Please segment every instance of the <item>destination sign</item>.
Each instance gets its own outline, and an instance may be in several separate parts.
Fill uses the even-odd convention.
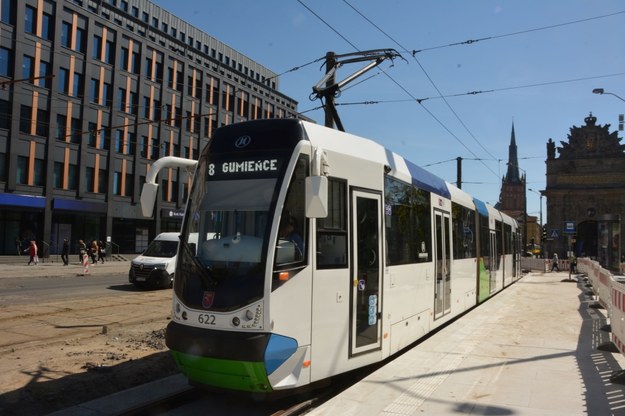
[[[238,176],[244,176],[248,174],[277,174],[280,167],[279,159],[272,158],[274,159],[261,159],[237,161],[227,161],[208,164],[207,175],[211,177]]]

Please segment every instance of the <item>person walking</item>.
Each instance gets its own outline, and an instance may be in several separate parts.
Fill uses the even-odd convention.
[[[560,271],[558,263],[558,256],[555,252],[552,261],[552,265],[551,272],[555,271],[553,270],[556,269],[557,269],[558,273]]]
[[[67,266],[69,262],[69,242],[67,238],[65,238],[63,243],[61,257],[65,267],[66,266]]]
[[[18,237],[16,237],[15,242],[17,253],[19,255],[23,254],[22,253],[22,243]]]
[[[106,249],[102,241],[99,241],[98,246],[98,261],[102,260],[101,261],[103,264],[105,261],[106,253]]]
[[[27,251],[28,252],[30,257],[27,265],[29,265],[33,262],[36,266],[38,263],[38,261],[37,246],[34,240],[30,240],[30,246],[24,251],[26,252]]]
[[[79,260],[80,264],[83,264],[84,260],[84,256],[87,255],[87,247],[83,240],[79,240]]]
[[[91,243],[91,247],[90,254],[92,262],[92,264],[98,263],[97,262],[97,258],[99,250],[98,248],[98,244],[96,240],[93,240]]]

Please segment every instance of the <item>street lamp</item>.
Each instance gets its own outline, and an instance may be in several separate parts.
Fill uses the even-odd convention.
[[[603,88],[596,88],[592,90],[593,93],[601,95],[605,94],[612,95],[620,99],[620,100],[625,102],[625,99],[613,93],[605,91]]]

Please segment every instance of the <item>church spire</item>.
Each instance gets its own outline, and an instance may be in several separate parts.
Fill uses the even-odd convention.
[[[517,153],[517,147],[516,143],[514,125],[514,121],[512,124],[511,138],[509,148],[509,156],[507,166],[507,172],[504,178],[504,183],[515,184],[521,183],[521,181],[519,173],[519,169]]]

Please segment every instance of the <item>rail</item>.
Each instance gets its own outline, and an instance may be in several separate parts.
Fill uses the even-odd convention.
[[[105,244],[111,249],[107,248],[107,253],[114,254],[120,255],[119,254],[120,250],[120,246],[117,244],[111,241],[109,241]],[[117,250],[117,252],[115,253],[113,253],[113,246],[115,246]]]
[[[593,292],[596,297],[599,304],[606,309],[610,324],[612,342],[621,353],[625,356],[625,276],[618,275],[614,275],[608,270],[604,268],[596,261],[586,258],[578,259],[578,271],[587,274]],[[621,270],[623,270],[623,264],[621,264]]]

